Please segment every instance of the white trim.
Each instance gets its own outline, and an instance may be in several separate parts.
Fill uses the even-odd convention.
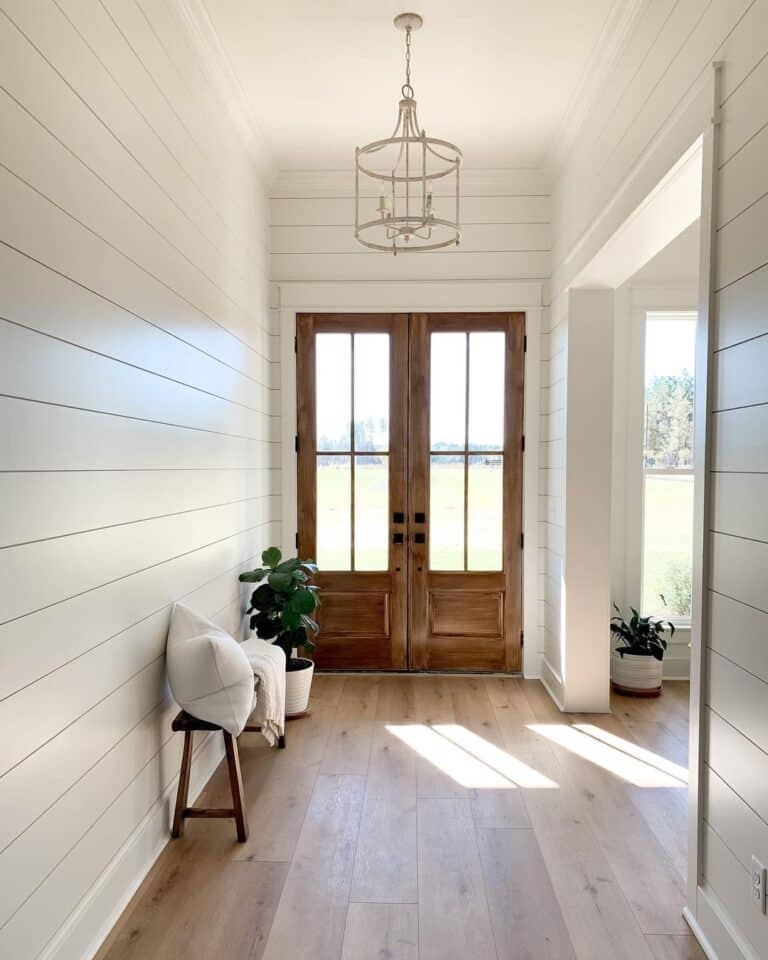
[[[552,699],[561,711],[565,713],[564,698],[564,687],[561,675],[550,663],[544,654],[542,657],[540,680]]]
[[[37,960],[92,960],[128,905],[133,896],[170,840],[169,830],[170,814],[178,782],[178,775],[165,789],[147,814],[39,956]],[[191,804],[197,799],[224,756],[223,740],[219,736],[209,736],[195,750],[190,788]]]
[[[710,77],[710,121],[703,135],[703,155],[700,245],[700,289],[697,333],[694,453],[694,517],[692,599],[688,818],[688,906],[696,904],[701,873],[702,835],[702,817],[700,811],[700,798],[703,794],[705,773],[704,696],[707,682],[705,649],[707,633],[706,572],[709,566],[709,552],[707,532],[710,500],[709,475],[711,432],[710,421],[712,342],[715,317],[715,246],[717,199],[717,135],[719,128],[721,65],[715,64]]]
[[[523,557],[523,627],[525,638],[523,653],[523,674],[530,678],[539,677],[541,668],[539,638],[537,584],[538,576],[538,493],[540,386],[539,363],[542,291],[541,284],[508,282],[433,282],[308,283],[279,283],[280,302],[281,360],[282,538],[284,550],[289,554],[295,550],[294,538],[297,527],[297,460],[294,443],[296,432],[296,367],[294,345],[297,312],[424,312],[525,311],[528,350],[525,356],[524,391],[524,431],[526,438],[523,486],[523,527],[525,534]]]

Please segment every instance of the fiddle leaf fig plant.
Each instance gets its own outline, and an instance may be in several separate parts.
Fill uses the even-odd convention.
[[[318,569],[313,562],[296,558],[283,560],[281,552],[277,547],[270,547],[262,553],[262,567],[239,575],[240,582],[260,584],[253,592],[248,610],[250,617],[250,627],[261,639],[275,643],[285,651],[287,668],[291,669],[296,663],[292,655],[294,648],[304,649],[309,654],[316,648],[312,640],[319,632],[318,624],[312,616],[319,605],[319,588],[309,582]]]
[[[669,629],[671,639],[675,632],[675,627],[672,622],[650,617],[641,617],[636,609],[631,608],[632,617],[628,622],[624,619],[618,606],[614,602],[613,606],[617,615],[611,618],[610,632],[618,638],[619,644],[615,649],[622,658],[626,654],[655,657],[660,662],[663,658],[668,645],[664,635],[665,630]]]

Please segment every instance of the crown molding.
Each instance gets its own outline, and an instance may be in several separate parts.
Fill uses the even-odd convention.
[[[256,166],[266,183],[270,183],[276,174],[275,160],[267,140],[254,118],[249,106],[249,102],[208,12],[204,0],[170,0],[172,6],[176,9],[201,60],[203,67],[219,97],[232,119],[237,132],[253,159]]]
[[[460,176],[460,188],[462,196],[486,197],[549,196],[551,192],[549,180],[544,171],[533,169],[462,169]],[[270,193],[273,199],[327,198],[349,198],[354,196],[354,177],[353,158],[350,156],[350,167],[346,170],[285,170],[278,173],[273,181]],[[379,185],[361,181],[361,196],[378,196]],[[448,195],[452,192],[447,185],[438,180],[434,186],[436,196]]]
[[[643,16],[650,4],[650,0],[615,0],[588,63],[572,93],[569,103],[559,124],[546,159],[546,167],[550,181],[554,184],[560,175],[570,152],[599,94],[606,84],[607,80],[636,24]]]

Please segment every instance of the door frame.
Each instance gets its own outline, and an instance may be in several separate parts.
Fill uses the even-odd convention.
[[[543,349],[549,351],[549,337],[542,333],[542,322],[548,316],[548,308],[543,305],[545,290],[542,281],[405,281],[401,282],[285,282],[277,284],[278,297],[271,311],[273,337],[280,337],[279,382],[276,370],[272,388],[280,394],[275,399],[274,416],[280,415],[280,423],[270,441],[280,443],[281,530],[279,536],[281,547],[287,555],[294,551],[297,526],[297,459],[294,445],[297,420],[296,397],[296,315],[302,313],[465,313],[522,312],[526,314],[527,348],[524,360],[524,426],[526,449],[523,461],[523,527],[525,534],[523,554],[523,623],[524,639],[522,673],[527,678],[540,677],[545,621],[544,605],[539,598],[539,582],[546,574],[544,547],[545,520],[539,520],[539,488],[546,483],[547,471],[539,466],[539,420],[542,409],[540,390],[540,365]],[[276,350],[272,360],[272,370],[278,361]]]

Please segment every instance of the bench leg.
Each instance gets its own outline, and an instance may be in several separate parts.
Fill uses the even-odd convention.
[[[185,731],[183,751],[172,830],[171,835],[174,839],[178,838],[184,833],[184,812],[187,806],[191,767],[193,740],[193,731]]]
[[[278,739],[278,748],[281,749],[285,749],[286,745],[286,742],[285,735],[281,735]]]
[[[237,840],[243,844],[248,838],[248,827],[247,816],[244,801],[244,796],[238,749],[236,740],[227,732],[223,730],[233,807],[233,812],[237,830]]]

